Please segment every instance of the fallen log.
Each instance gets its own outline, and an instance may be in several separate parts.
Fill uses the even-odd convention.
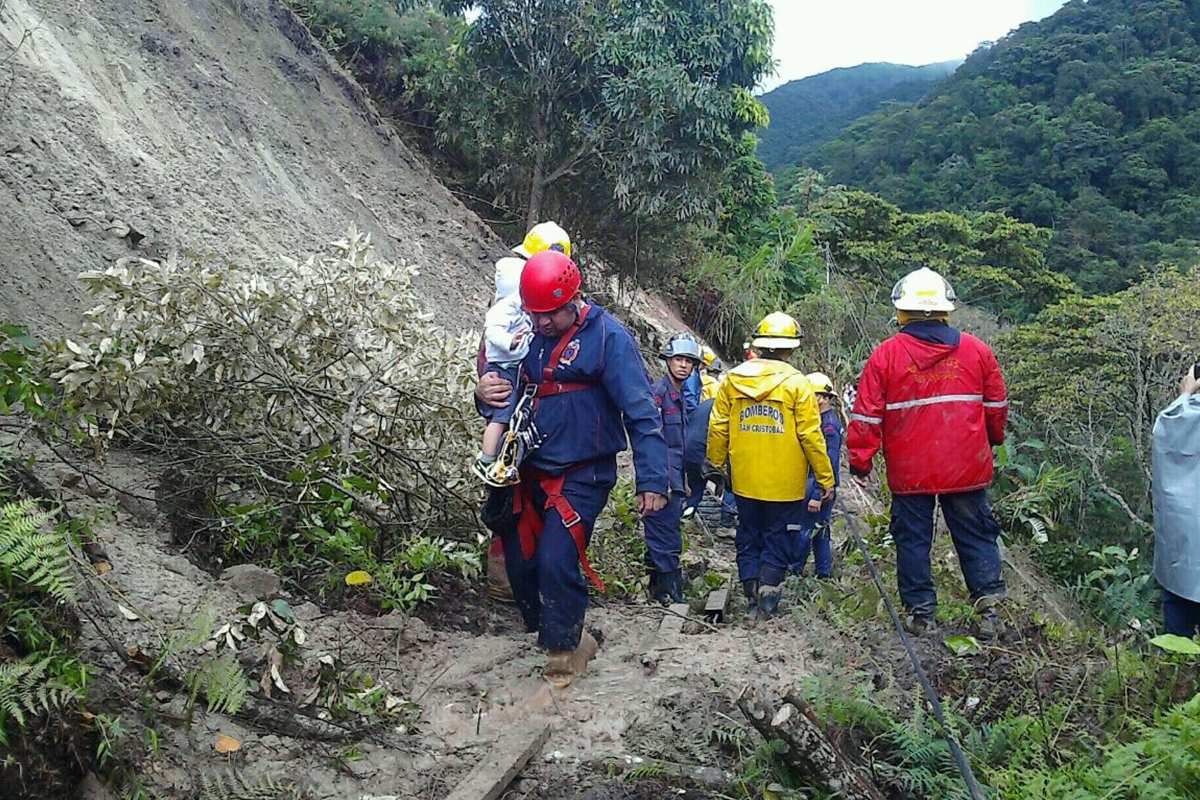
[[[846,800],[886,800],[884,793],[875,785],[862,769],[843,754],[840,748],[827,734],[818,717],[807,701],[791,692],[786,693],[777,709],[774,702],[761,698],[753,689],[747,689],[737,700],[737,704],[746,717],[765,739],[782,741],[785,746],[779,756],[819,789]]]

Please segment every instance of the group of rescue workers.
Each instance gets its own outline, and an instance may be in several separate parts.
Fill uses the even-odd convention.
[[[830,526],[843,436],[846,432],[851,474],[865,485],[876,453],[882,448],[892,495],[891,530],[896,549],[898,586],[910,632],[932,631],[937,600],[930,567],[935,507],[941,505],[984,636],[999,633],[998,604],[1003,595],[997,525],[984,492],[993,477],[991,447],[1003,443],[1007,412],[1005,388],[998,363],[984,342],[949,325],[956,297],[950,285],[931,269],[918,269],[897,282],[892,297],[901,331],[875,348],[862,373],[847,430],[843,429],[833,382],[824,373],[803,374],[789,363],[803,336],[795,319],[778,311],[759,322],[743,363],[726,371],[713,351],[686,332],[674,335],[661,351],[666,375],[652,384],[633,335],[603,308],[584,299],[569,236],[556,223],[538,223],[496,268],[496,295],[487,316],[480,353],[476,405],[489,424],[473,471],[492,488],[482,517],[496,535],[489,569],[503,563],[514,600],[528,629],[549,654],[545,675],[555,686],[568,687],[598,650],[583,624],[589,595],[585,576],[603,589],[586,556],[591,532],[617,479],[617,454],[632,445],[638,509],[643,520],[650,596],[662,603],[683,601],[681,520],[694,513],[710,483],[725,527],[736,521],[736,561],[751,619],[777,615],[782,585],[789,573],[802,573],[811,549],[818,578],[830,577],[833,566]]]

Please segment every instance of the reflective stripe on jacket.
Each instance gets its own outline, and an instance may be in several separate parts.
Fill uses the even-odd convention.
[[[981,340],[940,323],[923,322],[910,325],[876,347],[863,370],[846,440],[854,471],[869,472],[873,456],[883,446],[889,486],[896,495],[965,492],[987,487],[994,477],[991,447],[1003,443],[1009,406],[1001,370],[991,350]]]
[[[834,479],[821,428],[820,413],[812,387],[802,374],[784,362],[762,358],[746,362],[727,372],[720,383],[711,413],[706,458],[718,465],[730,461],[734,494],[753,499],[782,502],[803,500],[810,465],[821,487],[833,487]]]

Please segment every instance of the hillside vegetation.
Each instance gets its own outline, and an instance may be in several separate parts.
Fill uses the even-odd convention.
[[[952,73],[961,61],[952,61],[919,66],[884,63],[870,63],[832,70],[786,83],[760,96],[770,115],[770,124],[759,132],[760,142],[758,154],[770,171],[776,172],[795,163],[832,138],[845,126],[887,101],[910,102],[918,100],[936,83]]]
[[[830,179],[874,191],[907,210],[983,210],[1004,212],[1054,231],[1047,250],[1047,262],[1091,293],[1116,291],[1138,277],[1144,265],[1163,262],[1189,268],[1196,259],[1200,238],[1196,231],[1200,199],[1200,4],[1178,0],[1074,0],[1049,18],[1022,27],[993,46],[975,51],[955,74],[913,107],[888,107],[859,120],[809,158],[808,163],[828,174]]]

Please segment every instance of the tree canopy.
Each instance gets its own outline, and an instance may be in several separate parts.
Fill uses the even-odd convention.
[[[910,211],[1000,211],[1053,231],[1046,262],[1094,293],[1119,290],[1137,277],[1143,264],[1159,262],[1190,267],[1200,254],[1200,236],[1194,228],[1200,208],[1200,7],[1194,0],[1073,0],[1047,20],[1026,24],[1000,42],[978,49],[952,76],[915,105],[892,104],[856,122],[810,157],[809,163],[835,179],[876,193]]]
[[[440,143],[477,167],[480,185],[491,192],[499,205],[521,209],[527,223],[581,194],[633,214],[684,219],[713,208],[715,180],[733,154],[742,133],[766,124],[765,111],[749,92],[770,67],[772,19],[769,5],[761,0],[485,0],[451,5],[472,6],[478,11],[455,50],[441,90]]]

